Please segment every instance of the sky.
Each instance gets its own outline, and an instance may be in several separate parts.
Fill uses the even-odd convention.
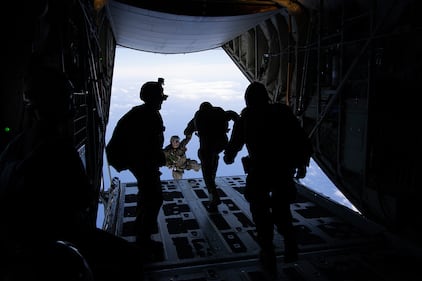
[[[233,110],[239,113],[244,106],[243,94],[249,82],[231,61],[222,49],[217,49],[201,52],[186,54],[175,54],[167,55],[135,51],[127,48],[117,47],[113,79],[110,114],[106,132],[106,142],[110,139],[112,131],[120,117],[134,106],[143,103],[139,98],[139,90],[143,83],[150,81],[157,81],[158,77],[165,78],[164,91],[169,97],[162,105],[161,113],[165,128],[165,141],[164,146],[168,144],[172,135],[178,135],[183,138],[183,132],[187,124],[192,118],[195,112],[203,101],[208,101],[227,110]],[[239,160],[231,165],[220,164],[216,176],[230,176],[244,174],[240,162],[240,156],[246,154],[245,149],[239,153]],[[198,138],[194,135],[187,146],[187,157],[197,160]],[[111,167],[111,175],[128,180],[135,181],[133,175],[127,171],[118,173]],[[161,167],[162,180],[172,179],[171,170],[166,167]],[[184,178],[195,178],[202,177],[201,172],[185,171]],[[230,128],[234,125],[230,121]]]
[[[164,91],[169,97],[162,105],[161,113],[165,128],[165,139],[164,146],[168,144],[172,135],[178,135],[183,138],[183,132],[187,124],[192,118],[195,112],[203,101],[207,101],[226,110],[233,110],[239,113],[244,106],[244,92],[249,83],[246,78],[221,48],[188,54],[162,54],[142,52],[117,46],[114,69],[109,120],[106,131],[106,142],[107,144],[118,120],[132,107],[143,103],[139,98],[140,87],[147,81],[156,81],[160,77],[165,78]],[[301,182],[314,190],[348,207],[353,207],[324,174],[312,160],[307,175]],[[233,164],[227,165],[223,162],[221,153],[217,176],[235,176],[244,174],[240,159],[248,153],[244,147],[237,156]],[[123,182],[136,182],[134,176],[128,171],[118,172],[108,165],[106,158],[104,156],[104,188],[107,189],[113,177],[118,177]],[[198,137],[194,135],[187,146],[187,157],[197,161]],[[161,167],[162,180],[172,180],[171,170],[166,167]],[[202,178],[201,171],[196,172],[191,170],[185,172],[183,178]],[[234,125],[230,122],[230,128]]]

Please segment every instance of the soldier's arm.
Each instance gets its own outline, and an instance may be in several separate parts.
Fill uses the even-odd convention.
[[[223,159],[226,164],[230,164],[233,163],[235,158],[237,154],[242,148],[244,144],[243,125],[243,120],[242,118],[238,118],[234,123],[233,128],[233,130],[228,143],[224,152],[224,157]]]
[[[239,116],[240,115],[236,112],[232,110],[228,110],[226,111],[227,119],[229,122],[230,120],[235,122],[236,121],[238,120]]]
[[[196,130],[194,118],[190,120],[187,125],[185,129],[184,130],[184,134],[187,138],[189,136],[191,137],[192,135]]]
[[[186,147],[187,145],[190,141],[192,137],[192,136],[193,135],[189,134],[184,136],[186,137],[182,140],[181,141],[179,146],[181,149],[185,149],[186,151]]]

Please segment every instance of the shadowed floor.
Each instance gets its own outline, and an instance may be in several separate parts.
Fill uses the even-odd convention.
[[[154,254],[154,258],[146,267],[146,281],[172,280],[194,281],[205,280],[225,280],[229,281],[246,280],[270,280],[266,273],[261,269],[258,258],[259,249],[255,239],[255,232],[248,205],[242,194],[245,183],[245,176],[217,177],[217,183],[222,202],[217,211],[209,211],[208,206],[208,195],[202,178],[163,181],[164,203],[159,215],[158,229],[153,239],[161,243]],[[292,205],[295,226],[298,234],[299,250],[299,260],[294,263],[283,263],[283,237],[276,233],[275,245],[278,258],[278,276],[276,280],[349,280],[374,280],[378,281],[401,280],[411,280],[412,274],[418,274],[418,266],[422,261],[419,250],[412,252],[410,246],[406,246],[389,234],[381,227],[370,222],[357,213],[298,184],[298,198]],[[120,192],[122,200],[115,206],[118,219],[115,230],[116,234],[131,242],[135,240],[133,229],[136,204],[137,183],[122,183]]]

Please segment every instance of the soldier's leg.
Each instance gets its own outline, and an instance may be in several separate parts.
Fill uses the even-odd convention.
[[[281,191],[284,189],[281,186],[278,190],[273,192],[271,207],[272,205],[273,215],[278,232],[282,235],[284,239],[285,255],[285,261],[289,262],[297,260],[298,252],[297,239],[295,229],[293,224],[293,220],[290,203],[289,196]]]
[[[214,207],[221,203],[218,193],[216,189],[215,178],[215,155],[208,151],[201,148],[198,152],[198,156],[201,160],[201,164],[203,179],[209,194],[210,206]]]
[[[256,228],[257,238],[257,242],[261,249],[259,256],[263,269],[273,275],[277,273],[276,258],[273,242],[274,234],[274,225],[271,216],[272,216],[270,208],[270,198],[269,194],[266,190],[265,186],[259,185],[253,174],[248,174],[247,179],[245,193],[245,197],[249,203],[252,216]]]
[[[156,232],[158,227],[157,224],[158,215],[163,202],[162,190],[160,177],[161,173],[160,171],[152,171],[146,172],[138,173],[137,180],[138,184],[137,205],[135,224],[136,228],[137,241],[141,244],[148,244],[151,240],[151,235]]]

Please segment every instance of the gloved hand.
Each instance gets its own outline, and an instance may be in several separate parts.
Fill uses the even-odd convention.
[[[302,166],[302,167],[297,168],[295,178],[297,179],[301,179],[305,177],[306,176],[306,172],[307,172],[306,166]]]

